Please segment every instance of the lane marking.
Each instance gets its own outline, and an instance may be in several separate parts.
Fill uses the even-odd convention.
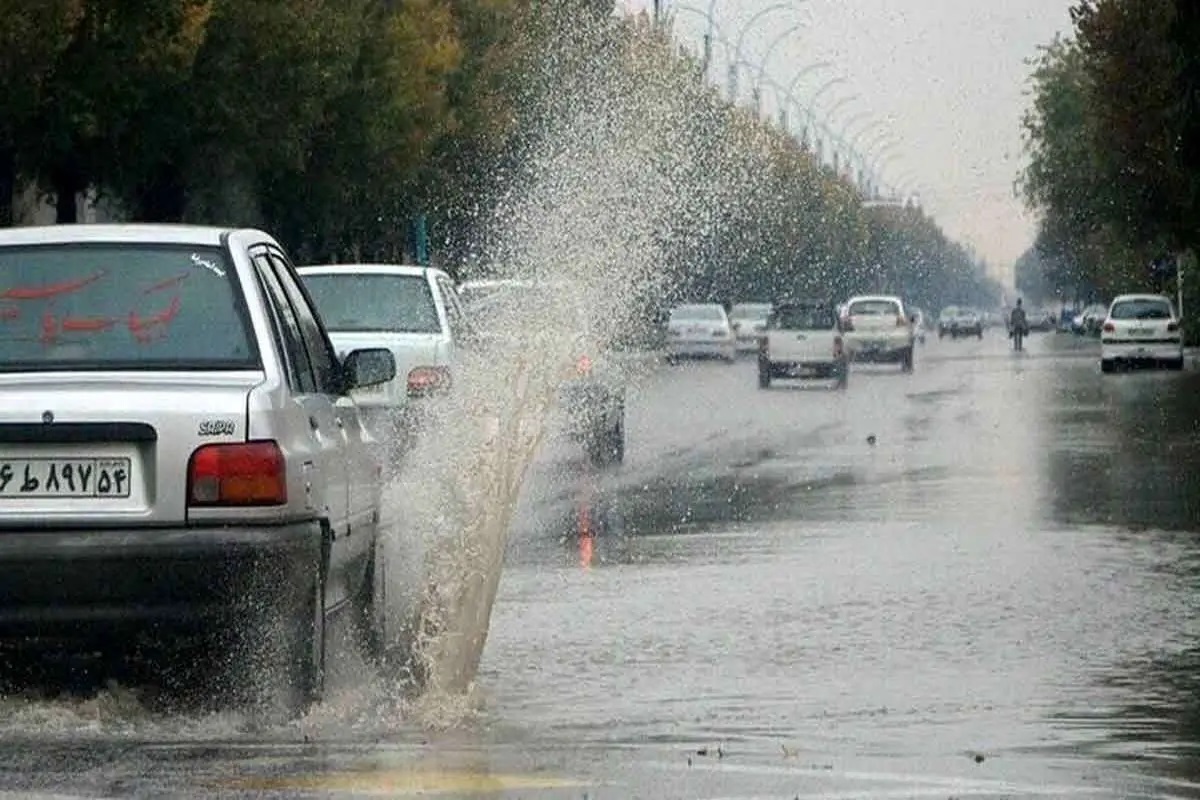
[[[681,772],[695,771],[720,772],[752,775],[821,778],[828,780],[844,780],[873,781],[881,783],[906,783],[922,789],[951,789],[970,793],[993,792],[1020,793],[1036,796],[1057,796],[1095,794],[1098,787],[1055,785],[1024,785],[1001,779],[983,779],[963,777],[796,767],[773,766],[764,764],[732,764],[727,761],[719,763],[704,763],[696,760],[690,767],[676,762],[644,761],[636,762],[646,767]],[[840,797],[838,793],[814,795],[814,797]]]
[[[348,792],[394,796],[457,792],[491,793],[514,790],[546,790],[579,788],[591,785],[577,780],[541,775],[492,774],[483,772],[409,769],[396,769],[377,771],[362,771],[296,776],[268,776],[229,780],[221,783],[226,788],[260,791],[317,791]]]

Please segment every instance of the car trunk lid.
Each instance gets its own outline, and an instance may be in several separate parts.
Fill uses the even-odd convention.
[[[246,440],[248,394],[264,380],[261,371],[174,373],[30,373],[5,376],[5,403],[0,409],[0,527],[93,526],[181,525],[186,519],[187,470],[192,451],[204,444]]]

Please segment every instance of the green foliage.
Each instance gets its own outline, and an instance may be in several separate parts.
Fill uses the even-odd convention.
[[[495,209],[530,175],[531,163],[552,132],[572,123],[561,87],[608,87],[606,98],[634,115],[673,108],[671,124],[630,140],[629,146],[658,154],[651,162],[680,190],[705,196],[652,234],[673,277],[659,301],[684,297],[730,301],[798,294],[843,296],[860,291],[897,292],[922,305],[992,302],[998,289],[966,250],[948,241],[933,221],[916,209],[864,208],[855,188],[823,166],[791,137],[727,102],[698,79],[698,65],[646,18],[618,18],[599,0],[63,0],[0,1],[0,177],[8,163],[48,192],[69,199],[83,189],[95,189],[136,220],[260,225],[276,233],[303,262],[409,258],[409,222],[416,213],[429,214],[435,260],[454,271],[497,243]],[[73,203],[62,202],[59,220],[73,221]]]
[[[1192,251],[1197,245],[1197,193],[1200,188],[1200,38],[1200,12],[1190,0],[1080,0],[1072,10],[1075,37],[1050,44],[1035,63],[1032,78],[1033,104],[1024,121],[1031,160],[1023,180],[1027,202],[1043,214],[1036,250],[1022,264],[1028,280],[1061,296],[1110,295],[1124,290],[1157,288],[1147,266],[1155,257]],[[1028,274],[1035,261],[1042,273],[1036,280]]]

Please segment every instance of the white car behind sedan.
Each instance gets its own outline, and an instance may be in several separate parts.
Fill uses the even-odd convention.
[[[1112,372],[1120,365],[1160,364],[1174,370],[1181,370],[1185,364],[1180,320],[1170,299],[1162,295],[1142,294],[1120,295],[1112,301],[1101,328],[1101,370],[1106,373]]]
[[[681,305],[671,310],[667,326],[667,356],[669,360],[687,357],[697,358],[714,357],[730,362],[736,361],[737,343],[731,323],[723,307],[717,303]]]
[[[429,397],[449,387],[458,349],[468,326],[451,278],[441,270],[422,266],[346,264],[299,267],[298,271],[325,322],[334,346],[340,353],[362,347],[382,347],[392,351],[397,369],[395,380],[357,393],[354,399],[376,431],[393,437],[394,443],[403,446],[419,425],[416,414]]]

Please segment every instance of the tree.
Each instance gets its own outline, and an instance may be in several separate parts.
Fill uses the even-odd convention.
[[[78,195],[105,182],[142,153],[125,151],[120,145],[121,135],[147,114],[154,99],[177,90],[185,82],[205,34],[212,0],[158,0],[128,1],[83,0],[65,10],[72,24],[60,30],[67,34],[65,42],[51,49],[55,55],[20,138],[17,156],[55,197],[59,222],[75,222]]]
[[[19,179],[35,171],[38,165],[19,161],[20,146],[29,141],[28,125],[46,100],[46,89],[56,63],[72,39],[83,13],[83,0],[48,0],[32,3],[21,0],[0,0],[0,102],[0,228],[14,223],[14,199]]]

